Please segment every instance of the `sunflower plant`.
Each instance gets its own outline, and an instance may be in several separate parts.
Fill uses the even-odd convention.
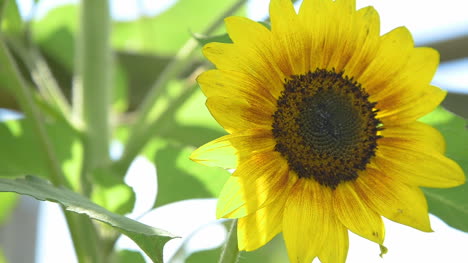
[[[116,247],[117,238],[124,235],[133,240],[147,259],[156,262],[278,262],[272,255],[284,248],[283,261],[309,263],[317,258],[323,263],[346,262],[349,248],[349,233],[354,233],[376,244],[382,255],[386,253],[384,218],[426,232],[432,232],[429,213],[436,215],[454,228],[468,232],[467,191],[464,174],[468,169],[468,143],[466,97],[449,93],[431,83],[440,61],[439,51],[429,47],[416,47],[409,29],[401,27],[381,33],[379,13],[371,6],[357,9],[355,0],[304,0],[295,7],[291,0],[270,0],[268,18],[263,21],[254,21],[245,17],[245,0],[210,0],[196,1],[180,0],[161,14],[141,17],[133,21],[116,21],[111,18],[109,1],[83,0],[77,5],[62,6],[40,17],[21,18],[16,1],[0,1],[0,108],[16,111],[16,118],[0,121],[0,189],[1,193],[0,224],[12,212],[18,194],[60,204],[70,231],[78,262],[139,262],[143,260],[139,252],[123,251]],[[177,240],[178,236],[156,226],[145,224],[129,214],[134,209],[136,192],[124,177],[137,157],[149,160],[157,170],[157,182],[144,182],[159,187],[146,212],[182,200],[219,197],[213,216],[226,226],[227,236],[223,246],[212,251],[186,252],[184,248],[191,235],[185,236],[173,256],[163,256],[163,249],[169,240]],[[452,96],[460,96],[460,103]]]

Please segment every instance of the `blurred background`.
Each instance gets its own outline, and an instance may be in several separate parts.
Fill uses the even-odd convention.
[[[169,241],[165,249],[165,262],[216,262],[226,233],[223,223],[215,220],[216,197],[228,173],[220,169],[200,167],[186,158],[194,148],[226,133],[214,122],[204,107],[204,97],[196,87],[176,101],[182,105],[165,120],[164,127],[132,164],[124,180],[130,188],[113,185],[105,190],[116,194],[123,200],[136,200],[133,209],[123,209],[128,216],[150,225],[164,229],[183,238]],[[193,36],[203,40],[201,33],[215,16],[235,1],[203,0],[111,0],[112,28],[112,45],[115,52],[113,74],[114,95],[112,105],[115,117],[112,121],[116,127],[110,155],[117,160],[122,153],[122,143],[128,135],[126,128],[132,120],[134,111],[142,101],[146,93],[180,48]],[[373,5],[380,14],[382,33],[402,25],[408,27],[413,34],[417,46],[429,46],[438,49],[441,55],[441,64],[432,83],[450,92],[443,105],[467,120],[468,116],[468,21],[466,0],[413,0],[373,1],[357,0],[358,7]],[[72,246],[63,217],[57,205],[11,194],[0,193],[0,263],[29,263],[76,262]],[[70,98],[74,60],[74,37],[77,33],[78,0],[17,0],[15,5],[9,2],[6,8],[15,9],[19,15],[16,24],[2,25],[2,29],[13,35],[27,28],[31,43],[37,44],[37,50],[45,60],[65,95]],[[386,245],[390,252],[380,259],[378,245],[351,234],[348,262],[467,262],[468,233],[453,228],[431,214],[434,233],[425,233],[385,220],[387,231]],[[266,246],[254,252],[242,253],[240,262],[286,262],[288,258],[280,235]],[[210,66],[198,51],[195,60],[173,84],[175,90],[182,85],[194,85],[194,77]],[[268,0],[250,0],[236,13],[260,22],[268,16]],[[0,117],[2,121],[21,118],[15,100],[0,89]],[[145,262],[145,257],[139,253],[136,245],[126,238],[121,238],[117,244],[125,262]],[[34,155],[25,149],[15,147],[17,142],[12,139],[12,154],[23,155],[24,164],[33,163]],[[222,35],[226,31],[221,26],[214,35]],[[468,214],[466,205],[460,213]],[[20,65],[26,71],[29,65]]]

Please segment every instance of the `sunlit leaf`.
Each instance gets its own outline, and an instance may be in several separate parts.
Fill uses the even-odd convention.
[[[27,174],[34,174],[42,176],[47,176],[46,160],[43,151],[38,147],[37,136],[26,120],[21,119],[19,120],[11,120],[4,122],[0,122],[0,142],[2,146],[0,149],[0,176],[17,176]],[[81,155],[81,144],[77,132],[72,128],[63,120],[46,121],[46,129],[52,140],[54,148],[61,164],[63,164],[64,172],[70,175],[69,179],[77,177],[79,160],[75,160]]]
[[[65,188],[57,188],[45,181],[36,177],[28,176],[24,179],[0,179],[0,192],[15,192],[24,195],[29,195],[39,200],[56,202],[61,204],[69,211],[87,215],[91,218],[107,224],[115,228],[121,233],[126,235],[131,239],[155,262],[162,263],[162,258],[163,248],[166,242],[175,237],[166,231],[149,226],[120,215],[112,213],[99,206],[82,196]]]
[[[446,189],[439,189],[427,188],[423,189],[427,198],[430,212],[440,218],[453,227],[468,232],[468,183],[458,187]],[[446,155],[458,163],[462,168],[467,176],[468,174],[468,137],[467,122],[463,119],[441,108],[439,108],[421,120],[437,128],[444,136],[446,141],[447,147]]]
[[[191,36],[191,32],[202,32],[214,18],[228,7],[235,2],[232,0],[225,1],[213,0],[204,0],[203,2],[188,0],[179,0],[171,7],[166,11],[154,17],[143,17],[136,21],[126,22],[118,22],[114,24],[114,32],[112,40],[114,47],[127,50],[151,52],[161,54],[174,54]]]
[[[7,262],[2,249],[0,247],[0,263],[7,263]]]
[[[144,263],[146,262],[144,258],[139,252],[135,251],[125,250],[121,250],[123,251],[118,251],[117,256],[117,263]]]
[[[131,187],[125,184],[122,177],[115,176],[110,170],[105,168],[97,169],[93,174],[93,191],[91,197],[92,201],[112,212],[120,214],[130,213],[132,211],[135,200],[135,195]]]
[[[18,197],[16,194],[8,193],[0,193],[0,225],[2,225],[9,217],[14,210],[14,207],[15,209],[17,203]]]
[[[219,191],[227,179],[229,172],[218,168],[212,168],[199,165],[193,162],[188,157],[194,148],[186,147],[172,143],[163,139],[154,139],[149,147],[148,151],[149,155],[153,155],[153,159],[157,170],[158,190],[158,194],[156,202],[156,206],[161,206],[173,202],[187,199],[198,198],[203,198],[214,197],[218,195]]]
[[[10,34],[17,35],[21,33],[23,29],[23,24],[16,1],[1,0],[0,5],[3,9],[1,15],[2,15],[1,20],[1,29],[2,33],[6,34]]]

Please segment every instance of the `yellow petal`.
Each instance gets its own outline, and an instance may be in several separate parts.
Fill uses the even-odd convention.
[[[226,135],[210,142],[200,147],[191,154],[190,159],[201,164],[209,166],[215,166],[230,169],[237,168],[239,162],[247,159],[254,154],[269,151],[273,151],[275,143],[270,130],[252,129],[237,133]]]
[[[386,87],[387,83],[395,77],[407,63],[412,50],[413,50],[414,43],[410,32],[404,27],[399,27],[389,32],[382,36],[379,47],[375,56],[368,66],[366,65],[365,71],[360,74],[355,76],[357,81],[362,84],[362,86],[372,97],[373,95],[383,91],[383,88]]]
[[[273,110],[276,106],[276,100],[272,95],[271,90],[266,87],[260,82],[250,75],[243,73],[234,71],[222,70],[208,70],[200,75],[197,80],[202,90],[207,97],[221,96],[238,99],[243,99],[249,103],[256,102],[264,107],[268,107]]]
[[[465,181],[464,173],[458,164],[435,150],[431,151],[426,149],[424,152],[417,149],[410,143],[399,142],[399,148],[389,145],[384,145],[384,139],[379,144],[375,162],[382,172],[411,185],[438,188],[454,187],[463,184]]]
[[[217,97],[209,97],[206,102],[206,105],[212,115],[221,126],[230,133],[251,129],[258,128],[270,129],[273,120],[272,116],[274,112],[270,109],[261,105],[248,103],[242,100],[237,100],[233,98],[215,96]]]
[[[345,61],[345,59],[341,57],[342,63],[346,62],[343,69],[345,74],[355,79],[359,77],[374,60],[379,48],[380,40],[379,42],[380,32],[380,20],[378,12],[372,7],[366,7],[357,11],[354,15],[353,24],[354,29],[350,30],[355,35],[352,39],[356,38],[344,50],[343,57],[349,57],[349,61]],[[341,68],[339,65],[335,68],[340,72]],[[350,23],[345,21],[344,23]]]
[[[291,190],[285,205],[283,225],[283,234],[291,263],[309,263],[316,257],[320,255],[324,258],[323,263],[334,262],[339,263],[345,261],[348,247],[348,243],[346,231],[334,214],[332,210],[332,204],[331,189],[321,186],[313,180],[307,179],[299,179]]]
[[[239,219],[237,229],[239,250],[251,251],[260,248],[268,242],[282,230],[283,213],[286,196],[279,198],[271,204],[260,209],[255,213]]]
[[[429,219],[427,202],[424,195],[418,187],[408,185],[396,179],[392,176],[388,176],[376,169],[370,168],[366,172],[361,174],[357,179],[355,184],[357,193],[361,196],[364,202],[375,211],[380,214],[393,221],[427,232],[432,232]]]
[[[369,208],[363,201],[355,189],[353,182],[341,183],[334,191],[334,209],[338,217],[342,224],[355,233],[379,244],[383,244],[385,233],[384,225],[380,216],[374,211]]]
[[[217,217],[234,218],[243,217],[252,213],[274,201],[285,191],[288,190],[288,182],[289,180],[287,163],[278,152],[267,152],[254,155],[248,160],[240,165],[224,186],[221,192],[217,206]]]
[[[420,149],[421,151],[425,151],[425,149],[438,151],[443,154],[445,151],[445,142],[444,138],[440,132],[436,129],[424,123],[418,122],[414,122],[406,125],[394,126],[386,126],[383,131],[380,132],[383,138],[379,139],[379,144],[391,145],[395,147],[410,147],[410,149]]]
[[[378,112],[377,116],[384,124],[391,125],[399,125],[407,123],[413,122],[431,112],[443,101],[447,93],[448,92],[444,91],[437,87],[431,85],[426,87],[423,92],[419,97],[414,99],[412,103],[410,103],[403,105],[399,108],[391,111],[384,111]]]
[[[279,92],[283,87],[284,76],[279,74],[279,70],[275,70],[278,66],[276,62],[272,61],[272,55],[268,52],[259,53],[258,51],[246,46],[214,42],[206,44],[203,48],[203,53],[217,68],[222,70],[237,71],[249,75],[253,78],[258,80],[264,86],[279,94]]]
[[[332,216],[329,223],[334,226],[329,229],[326,243],[325,248],[320,251],[319,252],[318,256],[321,262],[322,263],[342,263],[346,262],[347,253],[349,248],[349,243],[348,230],[342,225],[340,221],[336,216]]]

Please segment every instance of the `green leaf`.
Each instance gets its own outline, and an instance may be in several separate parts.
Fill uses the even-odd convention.
[[[37,144],[36,139],[37,136],[24,118],[19,120],[11,120],[0,123],[0,142],[2,146],[0,149],[0,176],[18,176],[26,174],[36,174],[42,176],[47,176],[44,157],[42,152]],[[46,123],[47,132],[53,140],[54,147],[61,162],[66,166],[65,170],[72,172],[77,167],[71,164],[71,160],[80,153],[80,144],[76,131],[63,121],[55,120]]]
[[[77,30],[78,7],[75,5],[64,5],[52,10],[43,18],[38,21],[34,21],[31,26],[31,29],[34,42],[38,44],[43,52],[45,52],[48,58],[52,58],[57,63],[65,68],[70,72],[72,72],[74,65],[74,51],[75,42],[74,38]]]
[[[162,263],[162,258],[163,248],[166,242],[175,237],[166,231],[149,226],[120,215],[112,213],[99,206],[82,196],[63,187],[58,188],[39,178],[28,175],[25,179],[0,179],[0,192],[15,192],[19,194],[31,196],[39,200],[56,202],[61,204],[69,211],[86,215],[92,219],[98,220],[115,228],[120,232],[126,235],[131,239],[155,262]]]
[[[213,36],[206,36],[195,34],[193,34],[193,37],[197,40],[200,45],[200,46],[204,46],[205,44],[213,42],[226,43],[233,43],[231,39],[227,33],[223,33],[225,34],[221,34]],[[261,21],[257,23],[259,23],[266,27],[266,28],[271,29],[271,25],[265,22]]]
[[[169,113],[163,124],[164,130],[159,137],[155,137],[149,144],[144,151],[149,159],[154,161],[157,170],[158,192],[156,206],[160,206],[172,202],[193,198],[204,198],[217,197],[222,187],[229,176],[228,172],[220,168],[207,167],[196,163],[189,159],[190,154],[197,147],[227,133],[218,125],[204,105],[206,98],[198,88],[185,102],[182,106],[175,111]]]
[[[14,210],[14,207],[15,209],[17,203],[18,197],[16,194],[10,193],[0,193],[0,225],[2,225],[9,217]]]
[[[272,240],[264,246],[255,251],[249,252],[241,252],[238,263],[256,263],[260,262],[265,263],[278,263],[289,262],[285,246],[281,235],[278,235]],[[192,254],[187,258],[186,263],[198,263],[213,262],[217,262],[220,256],[223,246],[212,250],[200,251]]]
[[[5,257],[2,249],[0,247],[0,263],[6,263],[7,261]]]
[[[234,0],[223,1],[215,0],[204,0],[203,2],[188,0],[179,0],[171,7],[166,11],[154,17],[143,17],[136,21],[126,22],[118,22],[114,24],[113,33],[114,31],[112,42],[115,48],[125,50],[141,51],[162,54],[174,54],[191,36],[190,32],[202,32],[208,24],[212,22],[216,15],[223,11],[232,4]]]
[[[0,22],[1,28],[2,33],[7,34],[18,35],[22,32],[23,28],[23,22],[19,13],[19,10],[17,5],[17,1],[8,0],[4,0],[0,3],[4,10],[1,10],[1,18]]]
[[[227,43],[233,43],[231,39],[227,33],[219,35],[213,36],[206,37],[208,36],[203,36],[195,34],[193,36],[198,42],[201,45],[199,46],[204,46],[204,45],[212,42]]]
[[[125,184],[122,177],[116,176],[110,170],[106,168],[101,168],[94,171],[93,176],[93,191],[91,196],[91,200],[99,205],[103,206],[108,210],[115,213],[121,214],[130,213],[133,208],[135,200],[135,195],[132,188]]]
[[[184,146],[169,142],[163,139],[154,139],[151,143],[148,151],[154,155],[153,159],[157,169],[158,190],[158,194],[155,207],[164,205],[173,202],[187,199],[216,197],[229,176],[228,172],[222,169],[202,166],[191,161],[189,156],[193,150],[193,147]]]
[[[139,252],[135,251],[125,250],[121,250],[123,251],[119,251],[117,255],[117,263],[145,263],[145,259],[144,258]]]
[[[454,188],[444,189],[423,188],[429,204],[429,211],[443,220],[451,226],[466,232],[468,232],[468,183]],[[468,137],[467,122],[463,119],[441,108],[435,109],[435,111],[421,119],[424,122],[431,125],[439,130],[445,138],[447,147],[446,155],[458,163],[467,175],[468,171]]]

